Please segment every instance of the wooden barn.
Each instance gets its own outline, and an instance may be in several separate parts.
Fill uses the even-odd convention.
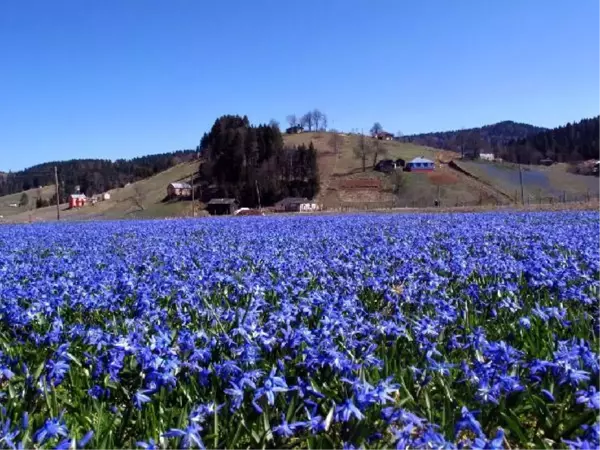
[[[181,182],[170,183],[167,187],[167,195],[169,198],[180,197],[187,197],[191,196],[191,192],[192,188],[190,184]]]
[[[374,170],[379,172],[388,173],[392,172],[396,169],[396,165],[394,161],[390,159],[383,159],[385,160],[381,160],[375,165]]]
[[[230,215],[234,213],[239,207],[238,203],[235,199],[231,198],[213,198],[207,203],[206,210],[212,215]]]

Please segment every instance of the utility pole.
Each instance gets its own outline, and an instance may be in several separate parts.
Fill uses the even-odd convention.
[[[55,182],[56,205],[57,213],[57,221],[60,220],[60,210],[59,206],[60,202],[59,193],[59,186],[57,170],[57,166],[54,166]]]
[[[524,193],[522,176],[521,165],[519,161],[519,178],[520,182],[521,196],[522,204],[524,204]]]
[[[190,182],[191,187],[191,191],[192,209],[192,217],[195,217],[195,213],[194,196],[194,175],[192,172]]]

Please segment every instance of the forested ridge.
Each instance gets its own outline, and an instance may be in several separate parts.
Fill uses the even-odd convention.
[[[599,158],[599,152],[600,116],[593,118],[585,119],[573,124],[569,123],[564,126],[559,127],[519,139],[512,140],[499,149],[500,156],[509,161],[527,164],[537,164],[543,159],[548,158],[558,162],[575,162]]]
[[[318,191],[319,179],[317,164],[317,153],[311,142],[309,146],[301,145],[297,147],[285,146],[280,129],[276,124],[252,126],[247,116],[225,115],[216,120],[209,133],[205,133],[201,140],[200,149],[203,159],[199,177],[202,189],[198,194],[205,200],[215,197],[228,197],[235,198],[246,206],[269,205],[287,196],[314,197]]]
[[[83,194],[90,195],[97,194],[112,189],[146,178],[163,171],[175,165],[192,159],[196,154],[198,150],[180,150],[159,154],[150,155],[128,159],[119,159],[114,161],[101,159],[76,159],[64,161],[52,161],[30,167],[21,171],[5,173],[0,178],[0,195],[10,194],[55,183],[54,167],[57,166],[61,199],[72,193],[77,185]]]
[[[474,128],[417,134],[404,136],[399,139],[402,141],[437,148],[459,152],[465,147],[469,147],[478,146],[482,151],[490,151],[495,148],[512,140],[526,138],[526,137],[547,130],[544,128],[527,124],[510,121],[504,121],[494,124]]]

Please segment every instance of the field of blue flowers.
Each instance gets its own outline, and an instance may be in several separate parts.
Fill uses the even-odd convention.
[[[357,448],[596,448],[599,444],[599,266],[599,214],[595,212],[495,213],[452,215],[371,215],[330,217],[252,218],[22,225],[0,227],[0,448]]]

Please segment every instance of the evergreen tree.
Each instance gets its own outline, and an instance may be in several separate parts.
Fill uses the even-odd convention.
[[[269,205],[288,195],[311,197],[317,194],[318,186],[318,173],[316,151],[313,146],[285,147],[279,127],[268,125],[251,126],[247,117],[226,115],[216,120],[209,133],[202,137],[200,150],[204,156],[204,162],[200,170],[200,178],[203,184],[202,191],[203,200],[207,201],[213,197],[234,197],[245,206]]]

